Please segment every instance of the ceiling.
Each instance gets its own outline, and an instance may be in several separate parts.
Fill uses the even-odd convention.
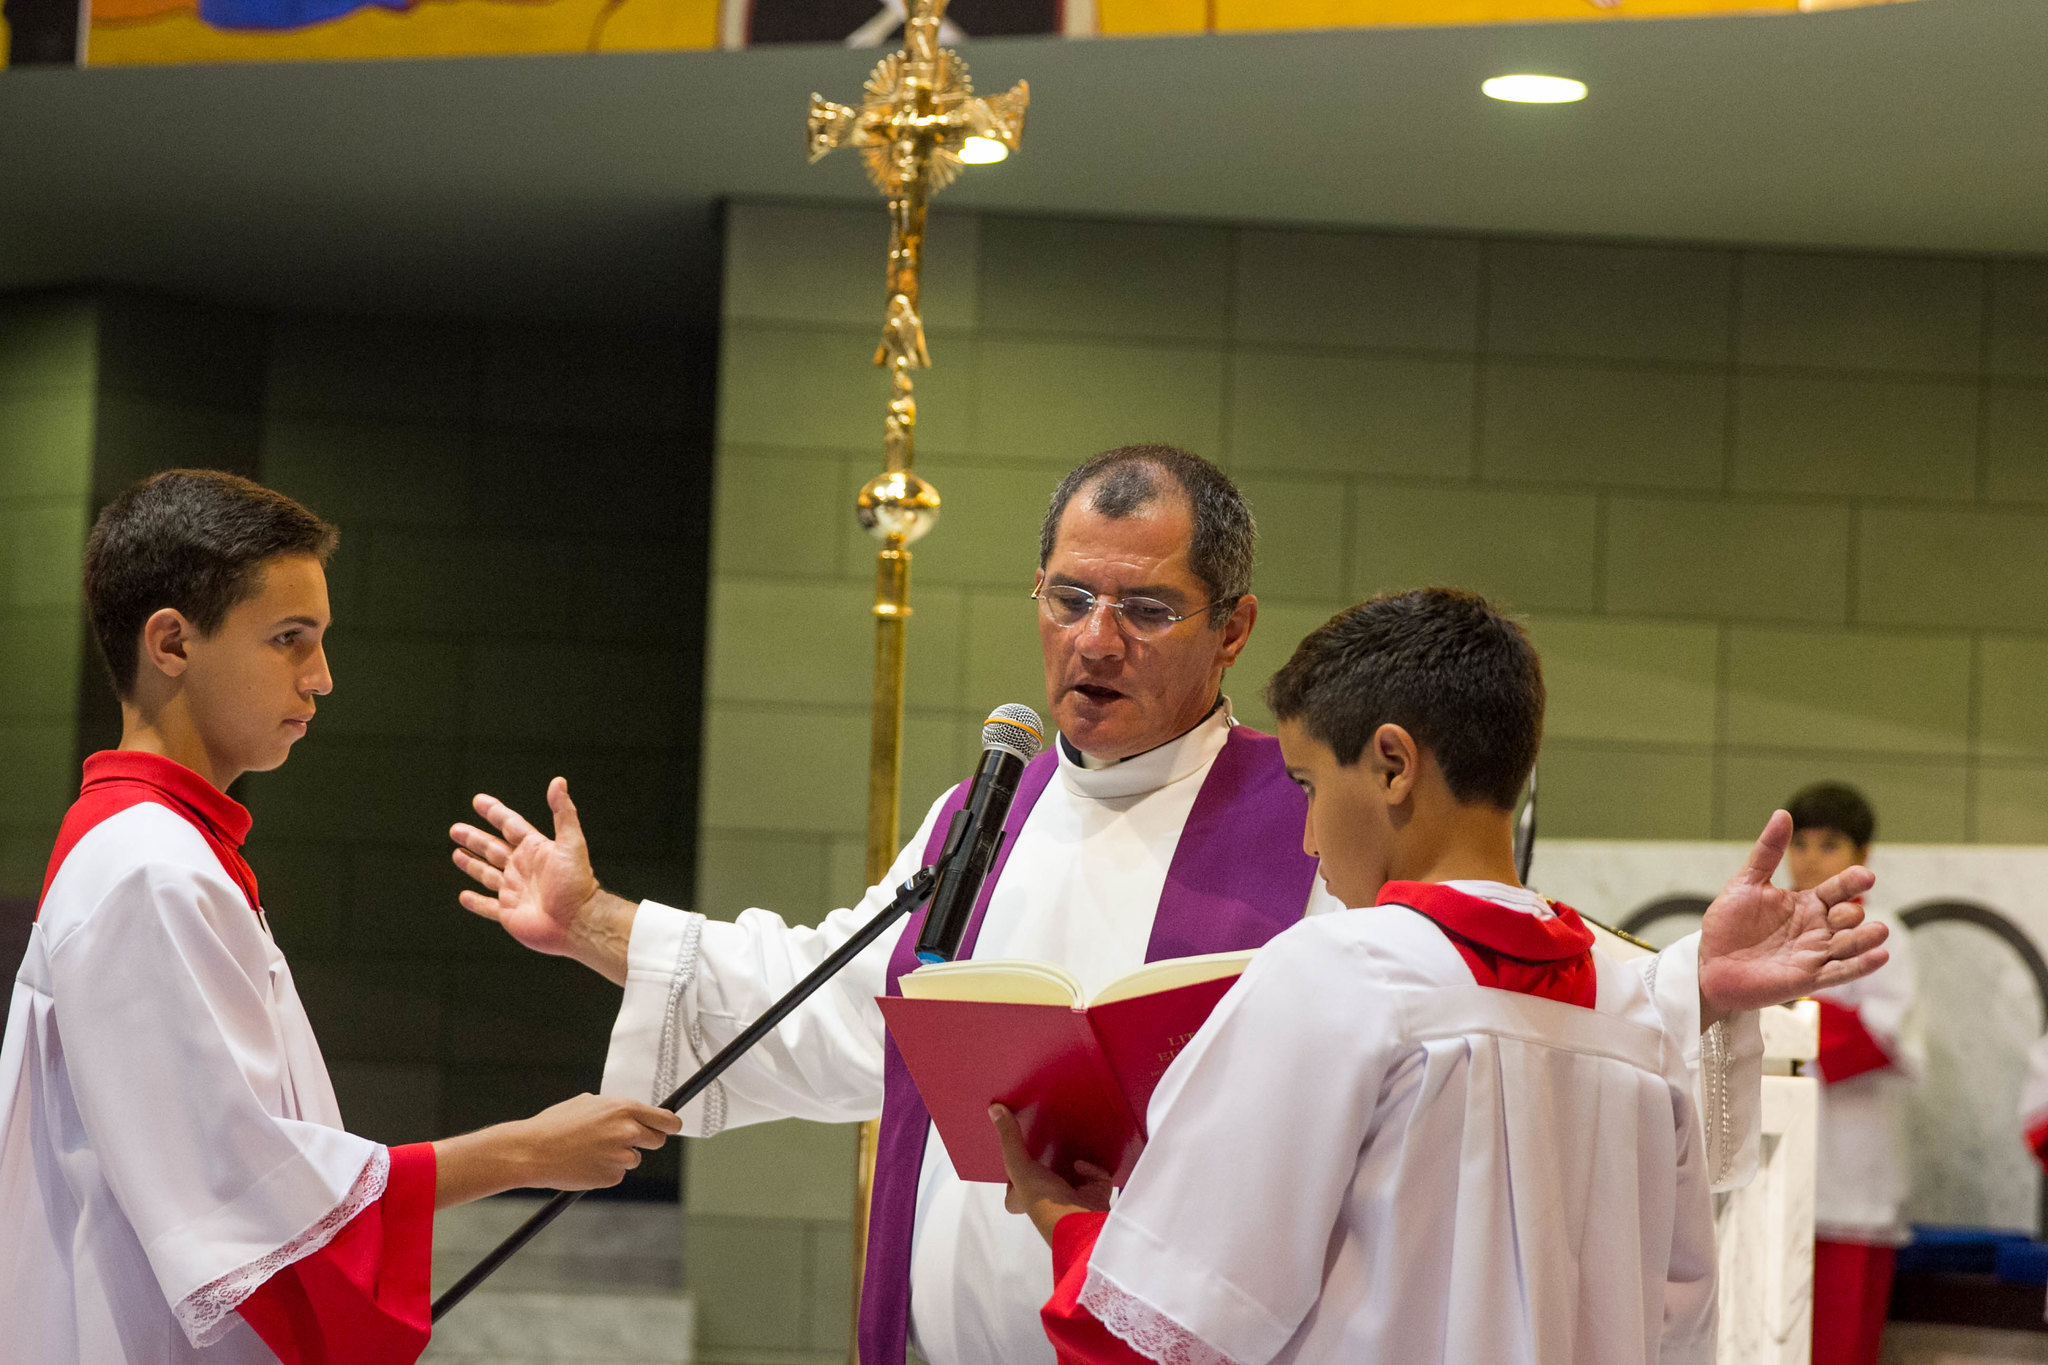
[[[1139,40],[983,40],[965,51],[985,93],[1028,77],[1034,97],[1024,151],[999,167],[975,168],[941,202],[996,210],[1992,253],[2048,253],[2048,7],[2039,0],[1923,0],[1911,4],[1809,15]],[[851,100],[875,53],[806,47],[748,52],[0,72],[0,287],[112,281],[275,306],[546,316],[693,317],[712,295],[715,203],[732,195],[871,200],[854,157],[807,166],[800,151],[804,100],[813,89]],[[1482,77],[1531,68],[1587,80],[1592,97],[1576,106],[1508,106],[1478,95]]]

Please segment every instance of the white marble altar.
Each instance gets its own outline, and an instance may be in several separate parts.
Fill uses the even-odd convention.
[[[1807,1365],[1811,1349],[1817,1082],[1808,1077],[1769,1073],[1762,1080],[1762,1140],[1757,1177],[1746,1187],[1716,1196],[1716,1224],[1719,1259],[1720,1319],[1717,1358],[1721,1365]],[[1799,1020],[1777,1019],[1766,1031],[1766,1069],[1786,1069],[1813,1056],[1817,1045],[1817,1007],[1804,1001]],[[1768,1010],[1767,1017],[1792,1015],[1791,1009]]]

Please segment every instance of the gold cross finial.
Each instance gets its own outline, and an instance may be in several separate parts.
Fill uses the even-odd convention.
[[[966,64],[952,51],[938,46],[938,31],[948,0],[911,0],[904,28],[904,47],[878,63],[865,84],[866,98],[857,110],[812,94],[808,124],[808,154],[813,163],[841,145],[860,148],[870,179],[890,201],[891,236],[883,337],[875,363],[919,369],[930,365],[918,309],[925,213],[930,195],[950,184],[962,168],[961,148],[970,137],[988,138],[1014,151],[1020,143],[1030,90],[1021,80],[1007,93],[990,99],[975,98]]]
[[[1021,81],[1003,95],[988,99],[975,98],[966,64],[955,52],[938,46],[938,32],[948,0],[911,0],[904,28],[904,47],[878,63],[865,85],[866,98],[859,110],[811,95],[807,148],[811,162],[848,143],[862,149],[870,177],[882,192],[893,197],[929,178],[928,193],[942,188],[959,174],[961,145],[971,136],[988,137],[1015,151],[1020,142],[1029,95],[1027,83]]]

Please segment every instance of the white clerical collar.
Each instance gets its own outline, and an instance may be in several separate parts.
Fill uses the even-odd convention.
[[[1471,879],[1446,881],[1443,885],[1467,895],[1510,909],[1530,914],[1542,921],[1555,918],[1555,909],[1537,893],[1525,887],[1511,886],[1496,881]]]
[[[1100,800],[1132,797],[1154,791],[1203,771],[1219,753],[1234,722],[1227,697],[1201,723],[1175,739],[1146,752],[1100,768],[1085,767],[1064,739],[1056,743],[1060,776],[1067,789],[1075,795]]]

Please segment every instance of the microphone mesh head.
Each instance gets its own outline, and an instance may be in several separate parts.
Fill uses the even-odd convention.
[[[1029,706],[1014,703],[998,707],[989,715],[982,732],[983,749],[1002,749],[1028,761],[1044,747],[1043,726],[1037,713]]]

